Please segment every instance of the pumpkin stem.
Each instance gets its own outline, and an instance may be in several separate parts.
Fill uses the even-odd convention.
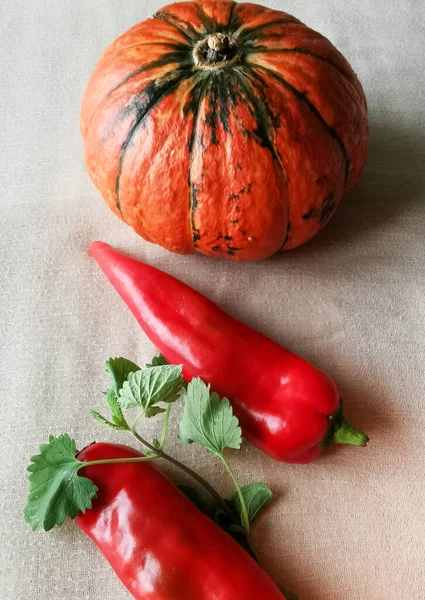
[[[198,42],[194,50],[194,55],[195,63],[198,67],[206,69],[213,69],[223,67],[235,63],[239,56],[239,49],[235,40],[228,35],[221,33],[215,33]]]
[[[208,47],[212,50],[218,53],[230,47],[230,40],[228,36],[221,33],[217,33],[212,35],[207,38]]]

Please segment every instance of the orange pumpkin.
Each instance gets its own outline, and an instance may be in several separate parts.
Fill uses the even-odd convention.
[[[368,137],[367,110],[363,89],[347,61],[326,38],[286,13],[247,3],[238,3],[227,0],[199,0],[168,5],[147,20],[132,27],[103,53],[90,79],[82,104],[81,123],[88,172],[110,208],[142,237],[176,253],[198,253],[237,260],[254,260],[268,257],[280,249],[292,249],[313,237],[331,216],[342,197],[358,179],[366,161]]]

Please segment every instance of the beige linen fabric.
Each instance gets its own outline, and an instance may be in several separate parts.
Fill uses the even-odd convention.
[[[157,1],[125,0],[2,0],[0,7],[0,85],[1,359],[0,600],[123,600],[130,597],[92,544],[72,523],[49,534],[31,532],[21,517],[27,494],[25,471],[28,461],[48,435],[68,432],[82,446],[95,439],[124,441],[120,434],[101,430],[89,417],[88,406],[100,410],[107,380],[103,362],[111,355],[123,355],[144,364],[155,351],[86,252],[93,239],[101,239],[178,277],[213,299],[227,311],[306,357],[331,374],[341,387],[348,417],[372,437],[368,449],[335,448],[310,466],[290,466],[274,462],[248,445],[230,458],[241,481],[264,480],[278,495],[278,500],[254,527],[253,541],[268,572],[305,600],[420,600],[425,598],[425,381],[424,368],[425,274],[424,3],[419,0],[345,0],[272,1],[272,6],[291,12],[329,37],[347,56],[364,84],[370,106],[371,150],[365,174],[326,229],[307,246],[260,263],[240,264],[216,261],[200,256],[175,256],[138,238],[106,208],[85,172],[79,129],[79,105],[88,76],[102,50],[129,26],[153,13],[161,4]],[[223,494],[232,491],[220,465],[204,452],[177,444],[173,427],[168,450],[202,472]]]

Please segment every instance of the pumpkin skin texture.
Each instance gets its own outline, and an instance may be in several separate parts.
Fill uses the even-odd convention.
[[[129,29],[103,53],[89,81],[81,108],[81,130],[85,146],[85,162],[91,178],[112,211],[145,239],[179,254],[196,253],[239,260],[258,260],[307,242],[327,223],[342,198],[358,180],[366,161],[368,141],[367,105],[362,86],[347,61],[327,39],[288,14],[253,4],[219,0],[203,0],[167,5],[150,18]]]

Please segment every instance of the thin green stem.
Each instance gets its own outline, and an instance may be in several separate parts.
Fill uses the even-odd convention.
[[[133,432],[134,432],[136,427],[139,422],[145,415],[145,409],[142,409],[138,414],[132,423],[130,427],[130,431]]]
[[[168,403],[164,417],[164,421],[163,426],[160,442],[160,448],[158,448],[162,451],[165,445],[166,437],[169,424],[169,421],[171,409],[171,403]]]
[[[137,463],[146,462],[150,461],[157,460],[158,456],[145,456],[143,457],[139,457],[124,459],[106,459],[98,460],[94,461],[82,462],[78,469],[79,470],[86,467],[98,465],[115,464]]]
[[[219,494],[209,483],[194,471],[185,465],[176,460],[172,457],[162,452],[161,458],[165,460],[179,469],[185,473],[193,479],[207,491],[220,505],[227,513],[229,512],[228,508],[222,497]]]
[[[229,474],[235,487],[237,493],[241,504],[241,521],[247,535],[249,534],[250,528],[248,513],[246,505],[241,489],[237,480],[230,467],[225,459],[223,455],[219,455],[219,457]]]
[[[151,444],[146,440],[139,435],[132,427],[130,430],[131,435],[143,446],[151,452],[158,458],[162,457],[163,456],[163,452]]]
[[[189,476],[201,486],[215,499],[227,514],[229,514],[229,509],[222,497],[219,494],[209,483],[194,471],[161,450],[159,450],[150,444],[140,436],[137,432],[132,430],[131,432],[134,438],[142,445],[149,449],[154,454],[156,458],[160,458],[165,460]]]

